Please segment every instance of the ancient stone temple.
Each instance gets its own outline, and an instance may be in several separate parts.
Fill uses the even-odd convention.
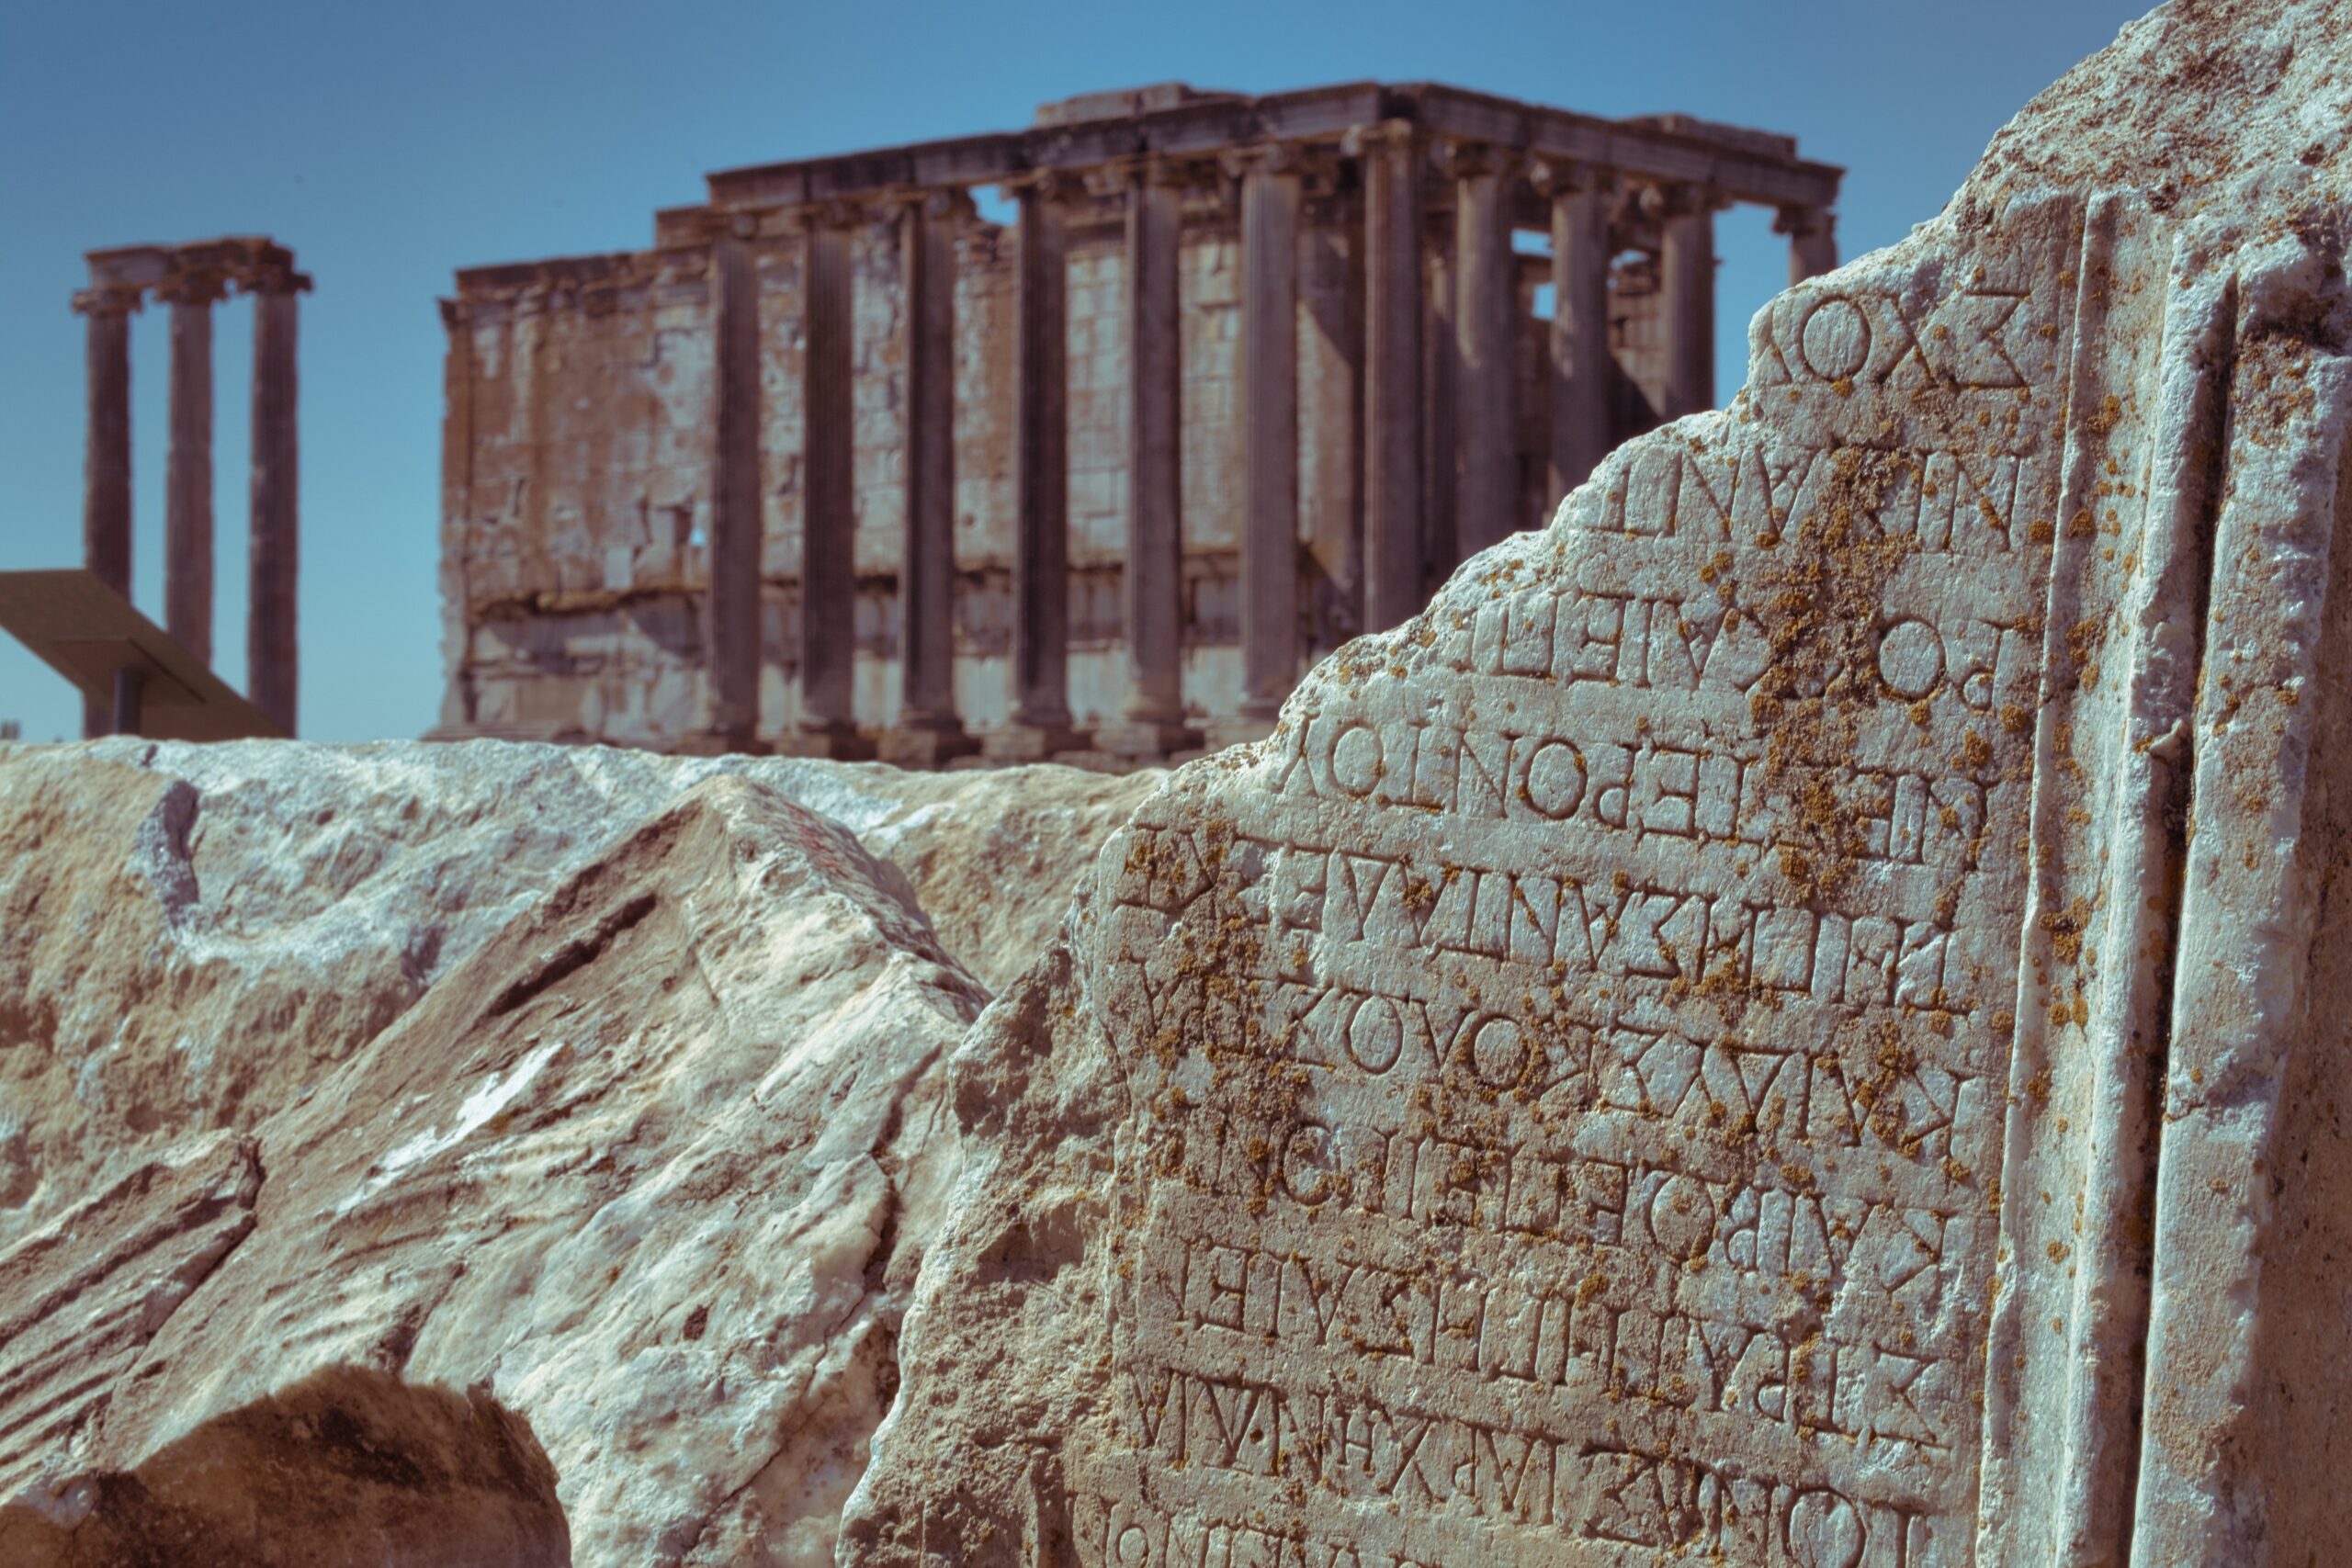
[[[169,413],[165,530],[165,630],[202,666],[212,662],[214,574],[212,308],[233,291],[254,298],[248,682],[250,700],[285,735],[295,730],[298,689],[297,581],[299,557],[297,317],[298,297],[312,286],[287,248],[257,235],[166,246],[142,243],[87,253],[91,285],[72,301],[86,321],[85,562],[102,584],[130,598],[132,544],[130,317],[150,298],[170,306]],[[85,705],[85,734],[108,734],[113,717],[95,702]]]
[[[707,203],[659,214],[652,250],[464,271],[444,311],[449,331],[443,559],[449,682],[440,734],[594,739],[675,750],[774,748],[934,763],[964,754],[1156,758],[1264,732],[1306,662],[1360,633],[1402,622],[1464,557],[1528,525],[1622,438],[1715,402],[1713,213],[1736,201],[1774,208],[1797,281],[1833,266],[1837,169],[1798,158],[1793,139],[1668,115],[1619,122],[1438,86],[1361,84],[1253,98],[1170,85],[1048,105],[1029,130],[712,174]],[[987,186],[1010,196],[1015,221],[983,220],[971,194]]]

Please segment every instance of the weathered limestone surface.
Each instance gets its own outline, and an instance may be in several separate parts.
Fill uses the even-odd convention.
[[[1413,622],[1341,650],[1300,685],[1272,739],[1181,770],[1094,864],[1061,943],[981,1018],[949,1071],[967,1164],[905,1323],[901,1390],[843,1524],[844,1562],[1123,1564],[1720,1562],[1839,1568],[2330,1561],[2352,1407],[2352,1204],[2346,1203],[2340,891],[2352,828],[2337,751],[2352,730],[2352,363],[2343,258],[2352,67],[2346,6],[2272,1],[2167,6],[2027,108],[1948,210],[1901,244],[1790,290],[1754,320],[1748,382],[1726,412],[1689,418],[1618,451],[1550,525],[1475,557]]]
[[[214,747],[117,741],[0,751],[0,1246],[25,1235],[183,1132],[249,1128],[310,1093],[456,966],[638,820],[722,773],[747,777],[852,828],[971,974],[991,987],[1005,985],[1046,945],[1079,870],[1151,784],[1055,767],[933,775],[810,761],[665,759],[639,753],[493,743],[334,748],[250,743]]]
[[[985,998],[848,832],[741,776],[703,782],[597,857],[450,973],[385,1033],[259,1129],[251,1228],[148,1333],[132,1367],[99,1389],[48,1379],[49,1410],[78,1403],[71,1440],[11,1465],[11,1492],[70,1453],[75,1471],[132,1466],[169,1442],[316,1371],[354,1365],[416,1384],[483,1389],[525,1420],[554,1466],[577,1562],[739,1562],[753,1541],[772,1562],[828,1561],[835,1522],[891,1388],[895,1319],[953,1160],[937,1111],[941,1059]]]
[[[111,742],[0,756],[6,841],[11,1240],[0,1246],[0,1557],[11,1562],[830,1562],[838,1517],[894,1388],[896,1324],[955,1164],[941,1063],[987,997],[915,902],[919,887],[960,919],[994,971],[1025,965],[1085,858],[1149,784],[1051,768],[935,776],[809,762],[684,760],[502,745],[186,748]],[[856,819],[860,840],[802,799]]]

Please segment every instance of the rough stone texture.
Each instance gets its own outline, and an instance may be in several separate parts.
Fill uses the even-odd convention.
[[[1270,741],[1181,770],[1094,865],[1061,944],[985,1014],[950,1066],[967,1166],[906,1319],[902,1389],[845,1519],[843,1561],[861,1563],[1727,1562],[1876,1568],[2025,1562],[2164,1564],[2329,1562],[2352,1399],[2340,1154],[2352,1063],[2336,1040],[2346,822],[2338,737],[2352,733],[2352,464],[2343,189],[2352,62],[2343,6],[2269,0],[2166,7],[2028,108],[1945,213],[1901,244],[1792,290],[1755,318],[1748,383],[1726,412],[1687,419],[1619,450],[1551,524],[1476,557],[1413,623],[1344,649],[1304,682]]]
[[[353,1504],[336,1550],[356,1562],[370,1513],[389,1513],[422,1542],[467,1506],[468,1440],[521,1452],[521,1478],[492,1488],[487,1520],[448,1525],[461,1541],[569,1520],[573,1562],[829,1562],[837,1518],[895,1382],[896,1319],[955,1164],[940,1112],[941,1062],[987,994],[939,945],[905,881],[849,834],[754,778],[716,770],[583,863],[428,986],[422,998],[240,1139],[214,1131],[175,1145],[0,1258],[0,1320],[17,1324],[0,1358],[0,1418],[28,1438],[0,1467],[0,1493],[34,1486],[5,1528],[28,1531],[23,1508],[68,1531],[40,1562],[74,1562],[109,1536],[169,1541],[178,1511],[266,1514],[277,1493],[334,1465],[345,1427],[390,1422],[361,1479],[409,1493]],[[281,1396],[289,1382],[350,1367],[380,1375],[353,1396],[333,1381]],[[282,1552],[333,1519],[254,1528]],[[247,762],[319,761],[277,746]]]
[[[943,942],[986,986],[1003,986],[1046,944],[1079,870],[1150,784],[1148,775],[1125,780],[1053,767],[935,775],[808,761],[664,759],[640,753],[492,743],[330,748],[257,743],[204,747],[113,740],[85,746],[0,750],[0,1246],[25,1235],[184,1131],[246,1128],[306,1096],[465,958],[636,821],[706,778],[735,773],[849,825],[929,913]]]

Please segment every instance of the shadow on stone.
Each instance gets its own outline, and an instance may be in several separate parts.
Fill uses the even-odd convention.
[[[395,1563],[420,1568],[532,1568],[570,1563],[570,1534],[556,1492],[556,1472],[526,1421],[485,1393],[409,1384],[382,1372],[345,1366],[326,1369],[268,1396],[205,1423],[127,1472],[103,1471],[26,1492],[0,1507],[0,1561],[24,1568],[119,1568],[124,1565],[343,1568]]]

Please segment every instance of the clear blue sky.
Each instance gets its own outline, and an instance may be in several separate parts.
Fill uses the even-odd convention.
[[[265,231],[291,245],[318,281],[301,319],[302,730],[327,740],[414,736],[435,720],[442,675],[435,571],[443,335],[435,305],[458,266],[646,245],[655,208],[699,200],[706,170],[1016,126],[1046,99],[1164,79],[1256,93],[1354,79],[1436,80],[1611,116],[1672,109],[1797,134],[1804,153],[1849,167],[1839,228],[1846,255],[1885,244],[1934,214],[2011,113],[2144,7],[2129,0],[1819,0],[1502,4],[1480,0],[1202,0],[1134,7],[1086,3],[751,5],[666,0],[518,7],[491,0],[180,5],[14,0],[0,21],[0,568],[79,564],[83,389],[82,325],[67,307],[90,247]],[[216,632],[222,674],[242,686],[250,306],[232,302],[217,323],[217,516],[222,542]],[[134,325],[135,599],[159,620],[167,349],[164,313],[151,308]],[[1747,320],[1784,280],[1784,252],[1762,211],[1741,209],[1722,220],[1720,391],[1739,384]],[[40,739],[75,733],[79,704],[63,682],[0,637],[0,713]]]

